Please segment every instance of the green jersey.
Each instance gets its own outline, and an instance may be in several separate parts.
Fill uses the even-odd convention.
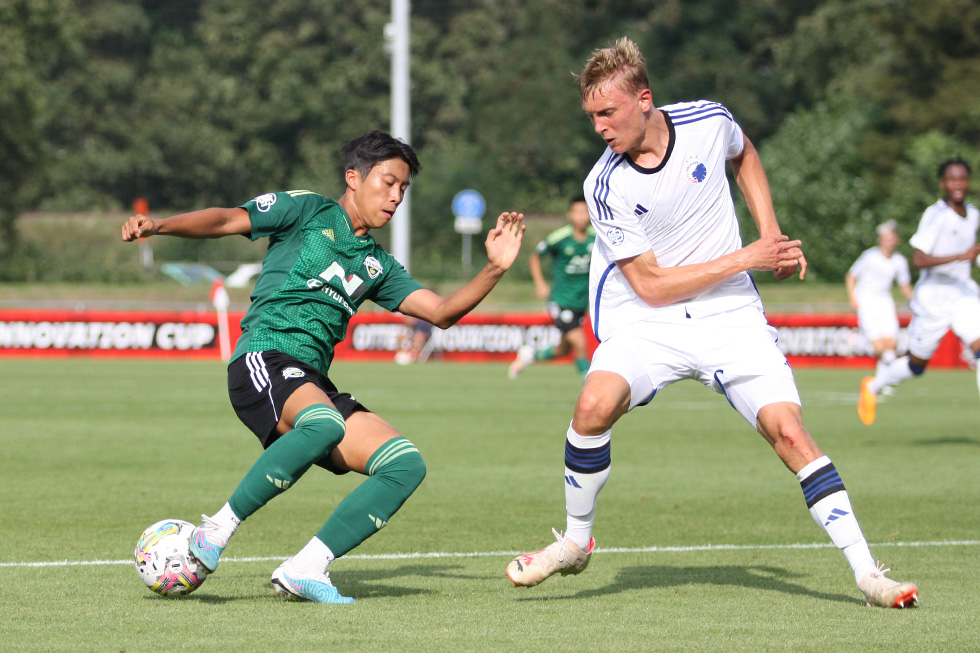
[[[536,246],[536,251],[539,256],[552,255],[552,280],[549,300],[561,307],[577,311],[585,311],[588,307],[588,286],[591,255],[595,239],[595,232],[590,226],[587,230],[585,239],[582,243],[575,239],[572,225],[567,225],[554,231]]]
[[[269,247],[263,259],[262,270],[251,296],[251,305],[241,323],[242,333],[233,356],[233,361],[248,352],[276,350],[308,363],[326,374],[333,357],[335,345],[345,338],[349,321],[363,302],[369,299],[389,310],[395,310],[408,295],[422,287],[399,263],[369,236],[355,236],[348,214],[336,201],[305,190],[264,194],[242,205],[249,213],[252,241],[269,236]]]

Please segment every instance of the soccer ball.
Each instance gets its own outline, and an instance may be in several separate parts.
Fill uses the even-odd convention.
[[[191,523],[177,519],[166,519],[155,523],[145,529],[138,541],[135,550],[135,567],[140,578],[147,587],[158,594],[169,597],[182,596],[190,593],[199,587],[206,580],[207,570],[189,553],[189,537],[194,527]]]

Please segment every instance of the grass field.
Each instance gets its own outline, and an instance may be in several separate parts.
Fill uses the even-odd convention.
[[[221,569],[195,593],[183,599],[159,598],[141,585],[131,565],[134,543],[145,525],[168,516],[194,521],[222,505],[260,449],[226,404],[223,368],[219,363],[91,360],[0,360],[0,606],[0,650],[9,651],[231,651],[531,651],[818,651],[977,651],[980,639],[977,491],[980,474],[980,403],[973,374],[935,371],[905,385],[882,406],[875,426],[862,427],[853,409],[861,371],[797,370],[808,426],[841,473],[873,551],[900,578],[919,582],[923,605],[912,612],[866,608],[843,559],[808,515],[796,480],[721,398],[693,383],[677,384],[619,422],[613,441],[613,474],[599,501],[596,533],[599,547],[587,572],[518,591],[502,573],[511,556],[548,544],[551,526],[564,527],[562,456],[565,431],[579,384],[568,366],[533,366],[518,381],[507,381],[504,365],[335,365],[333,379],[386,418],[417,444],[428,462],[428,478],[386,529],[330,568],[336,585],[359,602],[354,607],[288,603],[275,598],[268,581],[273,568],[304,544],[359,479],[313,470],[295,487],[248,520],[226,553]]]

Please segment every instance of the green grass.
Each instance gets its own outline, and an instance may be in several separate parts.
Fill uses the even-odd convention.
[[[127,284],[91,283],[0,283],[0,307],[35,306],[39,302],[54,302],[74,308],[78,306],[138,309],[180,303],[197,305],[209,303],[209,284],[183,286],[173,280]],[[769,312],[804,311],[849,311],[844,284],[827,284],[794,280],[777,283],[758,273],[758,288]],[[542,311],[543,302],[537,299],[531,281],[509,273],[481,304],[479,310],[523,310]],[[234,310],[244,310],[248,305],[251,288],[228,288]],[[441,294],[448,294],[463,284],[457,280],[422,280],[423,284]],[[374,309],[374,304],[366,304],[363,310]]]
[[[596,529],[599,550],[586,573],[517,591],[501,573],[512,554],[548,544],[551,526],[564,527],[562,458],[564,434],[579,385],[570,366],[533,366],[516,382],[507,381],[503,365],[427,365],[337,364],[333,378],[416,442],[428,462],[429,477],[387,528],[330,568],[337,587],[359,601],[354,607],[295,604],[276,600],[269,585],[269,573],[310,538],[336,504],[361,479],[313,470],[297,486],[248,520],[227,552],[220,571],[183,600],[158,598],[141,585],[129,561],[143,527],[166,516],[195,521],[220,507],[260,449],[227,405],[222,365],[208,362],[0,359],[0,475],[0,650],[145,651],[194,649],[219,651],[538,650],[816,651],[975,650],[980,639],[976,510],[980,407],[972,374],[934,371],[901,387],[882,407],[874,427],[862,427],[853,409],[861,371],[797,370],[808,427],[839,468],[873,551],[900,578],[919,582],[923,605],[913,612],[865,608],[845,562],[806,512],[799,486],[766,445],[721,398],[691,382],[675,385],[616,425],[613,447],[613,474],[600,499]],[[461,555],[395,557],[412,553]]]

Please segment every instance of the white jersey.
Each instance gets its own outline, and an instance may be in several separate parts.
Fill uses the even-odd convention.
[[[893,252],[890,257],[886,257],[877,246],[864,251],[847,272],[856,279],[855,294],[859,304],[882,297],[891,297],[891,290],[893,283],[902,286],[911,284],[911,276],[907,259],[898,252]]]
[[[972,204],[966,204],[967,215],[963,217],[950,208],[942,199],[925,210],[916,232],[909,241],[910,245],[926,254],[934,256],[946,256],[964,253],[975,244],[980,216],[980,211]],[[979,296],[980,290],[971,277],[971,261],[955,261],[941,265],[922,269],[920,277],[915,287],[915,295],[912,306],[914,312],[925,314],[942,314],[960,298]]]
[[[763,306],[749,273],[735,274],[696,297],[656,309],[638,297],[615,262],[653,250],[660,267],[671,267],[709,262],[743,247],[726,172],[726,161],[739,155],[745,146],[742,130],[725,107],[709,100],[662,106],[669,131],[669,142],[663,162],[650,170],[637,165],[627,156],[607,148],[584,182],[584,192],[597,238],[590,269],[590,313],[594,331],[600,341],[607,339],[617,327],[645,320],[669,321],[716,316],[749,306],[758,308],[749,319],[757,323]]]

